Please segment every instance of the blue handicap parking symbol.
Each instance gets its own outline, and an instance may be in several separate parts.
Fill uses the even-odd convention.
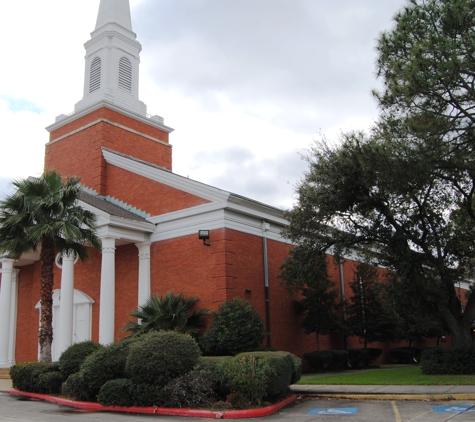
[[[461,405],[457,406],[441,406],[433,407],[433,410],[438,413],[460,413],[464,412],[469,413],[475,413],[475,409],[473,406],[465,405]]]
[[[308,413],[308,415],[352,415],[357,414],[358,410],[358,408],[312,408]]]

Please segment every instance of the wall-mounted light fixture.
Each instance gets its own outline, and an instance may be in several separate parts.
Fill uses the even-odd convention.
[[[252,291],[251,289],[247,289],[246,287],[245,292],[245,293],[250,295]]]
[[[199,230],[198,235],[200,240],[203,240],[203,244],[206,246],[210,247],[211,245],[211,244],[206,242],[206,240],[209,240],[210,236],[210,231],[208,230]]]

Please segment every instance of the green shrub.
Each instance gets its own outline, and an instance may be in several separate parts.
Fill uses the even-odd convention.
[[[260,347],[265,336],[264,324],[261,317],[247,300],[236,298],[232,301],[226,301],[220,305],[217,312],[213,312],[213,319],[210,325],[210,329],[200,338],[200,346],[204,354],[217,356],[234,355],[242,352],[253,351]]]
[[[365,349],[348,349],[348,360],[351,367],[356,368],[359,366],[366,367],[377,359],[382,353],[382,349],[378,348],[367,348]]]
[[[319,370],[327,368],[331,366],[333,362],[333,355],[332,351],[313,351],[315,352],[305,353],[303,356],[307,363],[310,368],[314,370]]]
[[[108,381],[102,386],[98,395],[97,401],[101,404],[105,406],[114,406],[129,407],[134,405],[134,400],[131,394],[131,388],[133,387],[133,383],[128,379],[123,378],[121,379],[116,379]]]
[[[63,396],[76,400],[81,401],[86,401],[88,402],[96,400],[95,395],[91,394],[87,384],[84,380],[80,371],[79,373],[71,374],[63,384],[61,392]]]
[[[399,348],[394,348],[390,350],[390,355],[393,360],[399,363],[419,363],[423,349],[419,348],[411,347],[401,347]]]
[[[101,348],[87,357],[81,366],[80,374],[85,384],[86,390],[83,394],[87,397],[87,401],[96,401],[99,392],[101,388],[107,381],[119,378],[125,378],[125,366],[129,348],[132,343],[130,339],[117,344],[112,344]]]
[[[219,364],[224,360],[231,359],[233,358],[229,356],[201,356],[196,367],[196,369],[206,370],[212,372],[217,372]]]
[[[291,353],[288,352],[292,360],[293,364],[293,368],[291,380],[291,384],[295,384],[297,382],[301,379],[302,371],[302,360],[295,355]]]
[[[167,400],[166,407],[184,407],[188,408],[209,406],[216,401],[217,392],[219,389],[218,377],[210,371],[196,369],[170,381],[164,389],[166,394]]]
[[[471,375],[475,374],[475,345],[468,345],[464,347],[445,349],[438,347],[434,347],[425,349],[421,357],[421,369],[424,374],[429,375]]]
[[[62,353],[58,361],[60,370],[66,380],[73,373],[79,372],[81,365],[89,355],[103,347],[103,346],[97,343],[90,341],[86,341],[78,343],[71,346]]]
[[[38,391],[43,394],[60,394],[62,390],[62,385],[65,379],[62,373],[58,371],[49,372],[40,374],[38,378]]]
[[[245,408],[248,407],[248,400],[242,393],[238,392],[233,392],[226,397],[226,402],[230,404],[232,408],[239,409]]]
[[[162,387],[154,385],[148,384],[138,384],[132,383],[130,389],[130,394],[132,398],[134,406],[145,407],[151,406],[164,407],[168,401],[168,398],[166,392]]]
[[[266,387],[265,396],[273,396],[284,393],[288,390],[292,380],[292,376],[294,372],[294,363],[290,353],[286,352],[248,352],[236,355],[234,359],[240,359],[251,356],[258,360],[265,360],[268,365],[272,368],[272,374],[269,375]]]
[[[126,364],[126,375],[137,384],[151,384],[159,386],[164,386],[173,379],[190,371],[198,364],[201,353],[198,345],[191,336],[172,331],[161,331],[159,332],[151,332],[142,336],[130,346]]]
[[[269,379],[275,374],[274,370],[268,362],[267,358],[257,359],[252,356],[244,356],[246,357],[224,360],[219,366],[219,370],[223,386],[232,393],[240,393],[247,399],[248,405],[261,405],[263,397],[266,395],[268,386]]]
[[[12,380],[12,384],[14,388],[21,391],[45,394],[60,392],[58,391],[51,391],[56,387],[57,383],[51,386],[51,388],[42,381],[40,381],[40,377],[46,380],[45,375],[51,373],[59,373],[59,367],[57,363],[31,362],[23,363],[12,366],[10,372],[10,376]],[[49,378],[52,379],[57,377],[57,375],[50,375]]]

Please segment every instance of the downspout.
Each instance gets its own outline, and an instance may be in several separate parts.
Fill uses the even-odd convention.
[[[344,323],[346,323],[347,318],[345,301],[346,299],[345,295],[344,276],[343,264],[341,259],[339,259],[339,268],[340,282],[341,298],[343,305],[342,310],[342,314]],[[344,350],[347,350],[348,346],[348,339],[346,333],[346,328],[343,336],[344,346]]]
[[[270,348],[271,346],[271,341],[270,334],[271,330],[270,313],[269,287],[268,259],[267,241],[266,232],[270,230],[270,225],[263,220],[262,223],[263,253],[264,275],[265,297],[266,324],[267,338],[267,347]]]

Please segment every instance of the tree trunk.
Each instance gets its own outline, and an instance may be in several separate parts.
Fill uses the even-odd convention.
[[[54,272],[55,250],[53,238],[44,237],[42,240],[40,259],[42,263],[41,273],[40,288],[41,311],[39,336],[40,356],[40,362],[52,362],[52,353],[51,353],[53,337],[52,319],[53,305],[53,300],[52,296],[54,281]]]

